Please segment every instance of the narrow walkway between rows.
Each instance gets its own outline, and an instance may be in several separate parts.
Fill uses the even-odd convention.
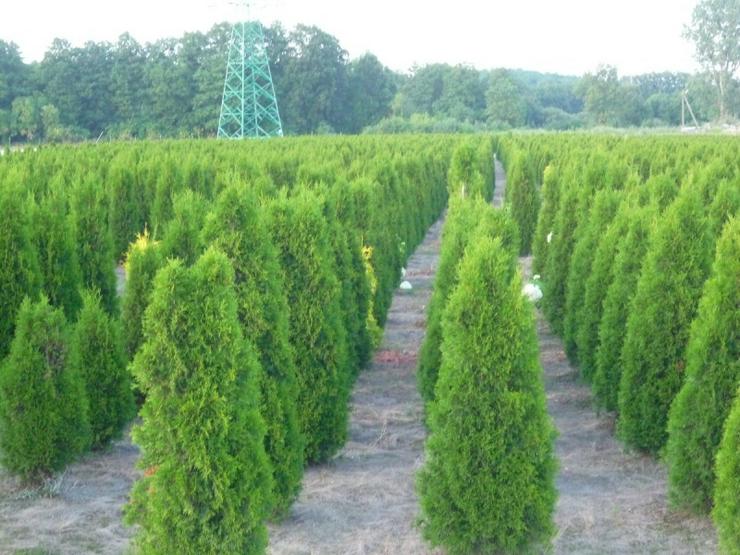
[[[439,242],[442,223],[442,218],[431,227],[422,243],[408,261],[406,278],[414,288],[409,291],[397,289],[389,312],[382,341],[371,364],[359,377],[352,394],[349,440],[340,453],[330,463],[307,469],[300,497],[285,522],[270,527],[270,554],[409,554],[429,552],[414,524],[418,514],[418,503],[414,488],[415,474],[422,462],[425,434],[422,401],[417,389],[416,376],[417,355],[424,335],[426,306],[430,298],[439,255]]]

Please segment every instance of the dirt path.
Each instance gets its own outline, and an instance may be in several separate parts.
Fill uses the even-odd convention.
[[[417,390],[416,373],[417,354],[424,334],[426,304],[430,298],[434,273],[437,267],[441,219],[428,232],[424,241],[408,261],[406,279],[414,286],[412,291],[396,290],[385,328],[382,342],[371,364],[359,377],[352,395],[349,440],[341,452],[328,464],[308,469],[304,477],[302,492],[288,519],[270,530],[270,552],[276,554],[336,554],[429,553],[414,525],[419,509],[414,487],[414,475],[422,463],[425,429],[422,423],[422,401]]]

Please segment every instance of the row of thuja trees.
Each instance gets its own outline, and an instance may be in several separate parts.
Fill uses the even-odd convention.
[[[591,384],[598,407],[617,413],[617,434],[629,447],[661,456],[668,465],[670,497],[675,505],[713,514],[723,548],[728,552],[740,551],[740,415],[740,223],[737,216],[740,205],[740,141],[723,137],[673,137],[629,138],[565,135],[505,137],[500,143],[510,177],[507,195],[520,228],[531,234],[522,240],[520,253],[534,252],[533,268],[544,280],[543,310],[554,331],[562,336],[569,359],[579,367],[582,378]]]
[[[0,163],[0,206],[2,210],[0,308],[2,363],[0,374],[0,450],[4,467],[30,481],[49,476],[89,448],[101,448],[120,435],[139,407],[140,420],[131,434],[141,449],[142,476],[135,485],[125,512],[127,522],[140,525],[136,543],[142,552],[262,552],[267,544],[266,519],[284,516],[299,492],[304,465],[328,460],[346,441],[349,390],[375,345],[405,260],[446,204],[448,167],[458,139],[446,137],[296,139],[240,144],[204,141],[124,144],[55,148],[6,156]],[[116,261],[124,261],[125,279],[116,284]],[[481,139],[475,148],[491,150],[491,139]]]
[[[418,365],[419,388],[425,403],[429,436],[426,445],[426,462],[418,476],[422,533],[432,545],[445,547],[450,553],[483,553],[516,552],[545,547],[554,531],[552,518],[556,496],[554,482],[556,465],[553,448],[554,429],[547,414],[532,306],[522,294],[522,281],[516,265],[521,235],[509,210],[496,209],[490,204],[492,159],[491,153],[472,164],[461,148],[453,158],[450,174],[450,202],[442,236],[440,260],[427,316],[427,329]]]

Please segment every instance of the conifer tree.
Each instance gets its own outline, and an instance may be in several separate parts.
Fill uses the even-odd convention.
[[[133,359],[143,340],[143,316],[150,300],[154,276],[163,264],[160,243],[151,239],[146,229],[129,247],[125,261],[126,283],[121,302],[122,307],[121,318],[123,333],[123,342],[126,356],[129,361]]]
[[[512,215],[518,226],[520,235],[520,242],[519,254],[524,255],[529,254],[531,250],[533,237],[537,223],[538,213],[540,200],[537,185],[527,166],[527,160],[524,154],[517,153],[509,165],[507,178],[506,201],[511,207]]]
[[[298,420],[296,370],[293,351],[289,341],[289,308],[279,264],[277,251],[271,239],[263,211],[247,185],[231,184],[222,191],[206,219],[202,237],[203,243],[213,245],[226,254],[235,269],[235,285],[238,315],[244,337],[253,342],[262,368],[260,411],[266,424],[265,449],[272,465],[275,491],[275,506],[273,512],[280,515],[285,513],[298,494],[303,473],[303,439]]]
[[[118,308],[116,286],[114,243],[108,224],[105,193],[99,178],[93,173],[80,180],[73,189],[71,195],[71,212],[75,230],[79,261],[82,275],[82,284],[84,288],[97,290],[100,292],[103,305],[109,314],[116,314]]]
[[[72,371],[81,376],[85,387],[89,410],[89,418],[93,448],[100,448],[120,436],[124,425],[133,417],[135,409],[131,382],[122,345],[119,323],[103,310],[98,292],[85,292],[82,296],[83,303],[77,321],[72,329],[69,353],[69,364]]]
[[[134,543],[141,553],[263,553],[266,547],[267,533],[264,522],[271,503],[272,482],[270,465],[264,450],[264,423],[259,413],[259,364],[251,344],[243,338],[237,314],[233,269],[223,253],[210,248],[189,268],[180,260],[171,260],[155,277],[152,297],[144,318],[145,341],[136,355],[132,369],[139,386],[147,398],[141,410],[142,423],[134,428],[133,439],[142,449],[139,465],[145,473],[134,485],[130,501],[125,510],[126,522],[140,526]]]
[[[278,250],[282,277],[290,309],[289,331],[291,344],[294,348],[298,389],[297,402],[299,422],[306,441],[304,458],[309,462],[327,461],[346,441],[350,376],[347,370],[347,336],[342,324],[341,293],[328,235],[329,230],[321,211],[320,198],[307,191],[301,191],[294,197],[280,196],[269,205],[269,225],[274,244]]]
[[[18,310],[25,296],[35,297],[38,293],[41,280],[37,255],[32,240],[29,215],[30,205],[20,187],[6,183],[0,190],[0,213],[2,217],[0,224],[0,285],[0,360],[8,353],[13,336]]]
[[[87,448],[90,442],[90,433],[87,402],[83,381],[75,369],[68,366],[68,340],[63,310],[51,307],[43,295],[38,302],[33,303],[26,297],[19,310],[15,332],[9,355],[0,367],[0,455],[4,467],[28,480],[36,480],[62,468]]]
[[[560,175],[561,171],[557,165],[549,165],[544,169],[543,182],[541,190],[541,206],[538,212],[537,223],[532,241],[532,251],[533,257],[532,268],[534,273],[541,274],[545,269],[549,244],[548,237],[552,231],[554,222],[557,212],[560,195]]]
[[[724,434],[717,454],[716,469],[717,478],[714,493],[714,508],[712,514],[718,533],[720,548],[725,553],[733,555],[740,553],[740,497],[738,493],[740,489],[740,388],[735,396],[735,400],[730,413],[724,425]]]
[[[115,256],[117,260],[124,255],[130,242],[143,230],[146,222],[146,202],[144,196],[144,188],[137,183],[136,174],[137,161],[135,155],[129,151],[123,151],[111,161],[106,178],[106,189],[108,193],[109,210],[108,208],[109,225],[113,239]]]
[[[667,418],[670,405],[682,384],[686,363],[684,352],[687,344],[691,321],[695,316],[703,284],[708,274],[711,261],[711,239],[707,220],[700,196],[694,188],[685,186],[676,199],[663,215],[656,228],[643,264],[627,322],[627,331],[622,352],[623,371],[620,384],[618,433],[628,444],[642,450],[656,452],[664,446],[667,438]]]
[[[201,194],[188,189],[174,196],[173,203],[173,217],[165,226],[161,246],[163,258],[180,258],[187,264],[193,264],[202,252],[204,247],[199,240],[203,224],[208,208],[208,204]]]
[[[691,326],[691,333],[686,353],[686,379],[671,408],[668,423],[667,459],[669,470],[671,499],[677,504],[687,506],[697,511],[707,512],[711,506],[715,475],[714,468],[715,457],[722,435],[722,427],[730,410],[736,389],[740,386],[740,255],[740,220],[732,219],[726,225],[718,243],[711,276],[705,284],[697,315]]]
[[[553,451],[554,428],[548,418],[539,362],[532,307],[521,295],[521,280],[500,240],[477,234],[470,242],[460,266],[458,282],[445,309],[443,324],[442,362],[434,401],[430,406],[430,435],[427,441],[427,461],[418,476],[417,487],[420,495],[422,533],[431,544],[444,546],[450,553],[473,553],[516,552],[547,542],[554,530],[552,518],[556,496],[554,478],[556,464]]]

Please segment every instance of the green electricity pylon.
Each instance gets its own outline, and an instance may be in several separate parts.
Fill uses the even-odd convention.
[[[261,24],[255,21],[234,24],[231,37],[217,137],[234,139],[282,136],[283,132],[266,49],[266,42]]]

